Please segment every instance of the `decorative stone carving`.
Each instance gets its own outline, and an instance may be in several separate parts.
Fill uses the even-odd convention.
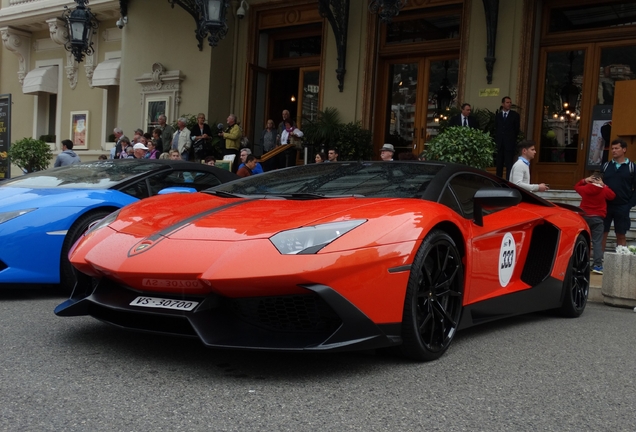
[[[49,27],[50,37],[56,44],[64,46],[67,41],[69,37],[65,22],[59,18],[53,18],[51,19],[45,20]]]
[[[186,77],[181,74],[180,70],[168,70],[159,62],[153,64],[149,73],[146,73],[139,77],[135,78],[141,87],[141,100],[142,110],[141,117],[143,120],[148,98],[155,99],[165,97],[169,102],[168,112],[176,115],[178,106],[180,103],[180,89],[181,83]]]
[[[65,22],[59,18],[54,18],[46,20],[46,22],[49,26],[50,37],[53,42],[63,47],[68,40],[69,36]],[[73,56],[70,52],[66,52],[66,62],[65,67],[66,77],[69,82],[70,89],[75,89],[77,85],[78,75],[78,65]]]
[[[142,87],[142,93],[171,92],[180,93],[180,85],[185,77],[177,70],[168,71],[161,63],[153,63],[151,72],[145,74],[140,77],[136,78],[136,80]]]
[[[30,59],[31,43],[31,33],[26,32],[12,27],[0,27],[0,33],[4,47],[9,51],[13,52],[19,59],[18,75],[19,83],[22,85],[28,71]]]
[[[71,52],[66,52],[66,64],[65,69],[67,78],[71,89],[75,89],[77,84],[78,76],[78,65],[74,57]]]

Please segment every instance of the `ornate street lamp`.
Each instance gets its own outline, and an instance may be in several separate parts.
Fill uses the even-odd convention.
[[[98,27],[98,21],[87,6],[89,0],[75,0],[77,6],[75,10],[70,10],[66,5],[62,18],[67,22],[68,40],[64,46],[66,50],[72,53],[77,62],[82,62],[85,55],[93,55],[93,46],[92,37],[95,33]]]
[[[229,0],[168,0],[172,7],[176,4],[180,6],[190,14],[195,20],[197,27],[195,31],[199,49],[202,50],[203,46],[203,40],[207,35],[210,46],[215,47],[220,40],[224,39],[227,34],[228,30],[226,19],[227,8],[229,4]]]
[[[368,8],[371,13],[377,13],[379,16],[381,21],[388,24],[392,21],[393,18],[397,16],[406,3],[406,0],[371,0]]]
[[[224,39],[228,31],[228,27],[226,21],[226,13],[229,2],[226,0],[196,0],[196,3],[201,13],[197,33],[201,40],[209,33],[208,39],[210,46],[215,47],[220,40]]]

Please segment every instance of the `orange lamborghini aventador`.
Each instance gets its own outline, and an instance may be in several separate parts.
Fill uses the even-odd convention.
[[[54,310],[58,316],[88,315],[124,328],[196,337],[209,347],[318,351],[363,349],[398,346],[408,358],[431,361],[443,355],[458,330],[511,315],[553,309],[568,317],[580,316],[586,305],[589,288],[589,230],[575,208],[555,205],[485,172],[461,165],[395,161],[391,162],[348,162],[313,164],[264,173],[191,194],[174,194],[152,197],[119,210],[92,227],[71,249],[70,260],[78,272],[78,282],[71,297]]]

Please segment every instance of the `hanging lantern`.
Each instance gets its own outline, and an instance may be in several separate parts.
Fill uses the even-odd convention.
[[[82,62],[85,55],[92,55],[94,51],[93,46],[92,38],[98,27],[98,23],[95,17],[87,6],[89,0],[75,0],[77,6],[75,10],[70,10],[66,5],[63,17],[67,24],[67,29],[69,37],[68,41],[64,45],[65,49],[73,54],[77,62]]]

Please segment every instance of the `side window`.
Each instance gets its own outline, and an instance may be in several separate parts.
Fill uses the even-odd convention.
[[[170,187],[186,187],[193,188],[199,191],[221,184],[221,183],[213,174],[206,172],[194,170],[175,170],[173,171],[160,173],[148,178],[150,186],[151,195],[155,195],[161,190]]]
[[[138,181],[127,186],[120,191],[139,199],[143,199],[149,197],[149,193],[147,184],[145,179]]]
[[[462,211],[456,198],[448,185],[444,190],[440,199],[439,203],[446,206],[450,208],[456,212],[460,215],[463,215]]]
[[[440,203],[448,206],[468,219],[473,219],[473,199],[475,194],[479,189],[487,187],[499,187],[499,185],[491,180],[477,174],[468,173],[458,175],[451,179],[447,188],[452,190],[452,194],[446,189],[440,199]],[[460,211],[455,208],[450,198],[453,194],[456,199],[455,205],[458,205]]]

